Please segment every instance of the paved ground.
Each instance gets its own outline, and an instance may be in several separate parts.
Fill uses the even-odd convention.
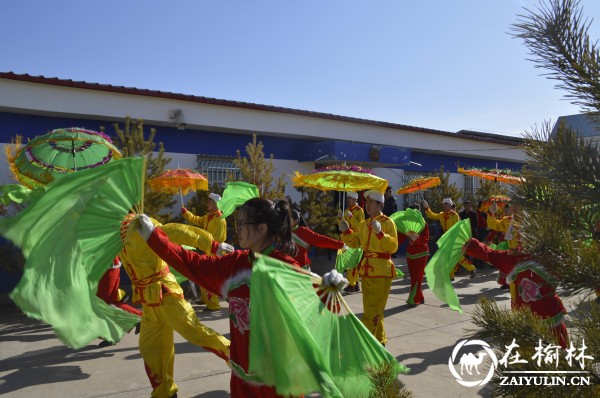
[[[137,336],[130,332],[118,345],[100,349],[96,347],[97,341],[83,349],[75,350],[65,347],[55,338],[51,328],[44,324],[26,317],[12,307],[0,307],[0,395],[8,394],[12,397],[124,397],[148,397],[151,391],[137,347]],[[396,262],[407,275],[393,283],[385,315],[385,324],[389,340],[387,348],[399,361],[413,370],[400,378],[417,397],[470,397],[489,396],[489,391],[479,388],[469,388],[459,385],[449,371],[448,360],[456,343],[465,338],[466,330],[473,328],[470,315],[477,297],[481,293],[494,298],[504,305],[509,305],[509,293],[497,288],[494,271],[485,268],[474,280],[462,275],[457,276],[455,287],[464,311],[463,315],[450,310],[436,299],[428,289],[424,291],[426,304],[412,309],[405,304],[410,285],[404,258],[398,258]],[[229,396],[229,368],[214,356],[188,343],[176,334],[175,378],[179,386],[179,397],[214,398]],[[227,311],[203,312],[204,306],[198,305],[196,309],[201,320],[214,329],[228,335]],[[350,306],[360,318],[362,311],[362,294],[345,296]],[[334,262],[320,257],[313,268],[319,274],[332,266]]]

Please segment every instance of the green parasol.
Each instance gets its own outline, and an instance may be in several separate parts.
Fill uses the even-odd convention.
[[[112,143],[111,139],[106,134],[79,128],[55,129],[50,133],[35,138],[24,146],[17,144],[14,154],[7,146],[7,152],[10,168],[17,180],[27,187],[32,188],[45,185],[57,178],[72,172],[97,167],[122,157],[121,153]]]
[[[368,397],[372,387],[365,369],[367,365],[375,367],[392,362],[395,374],[406,373],[410,370],[402,365],[388,352],[350,311],[340,294],[334,289],[325,291],[325,302],[338,303],[348,313],[344,315],[328,310],[338,305],[325,306],[315,291],[313,284],[321,285],[321,278],[314,274],[310,274],[275,259],[259,255],[253,264],[251,280],[250,325],[254,325],[250,336],[249,377],[276,388],[278,394],[286,396],[296,396],[317,391],[328,397]],[[331,302],[329,294],[336,296]]]
[[[139,322],[139,317],[108,305],[95,295],[98,282],[122,247],[120,229],[122,220],[135,205],[141,201],[144,166],[144,158],[128,158],[99,167],[67,174],[47,186],[44,194],[37,197],[25,209],[15,216],[0,221],[0,233],[20,247],[26,259],[24,273],[17,287],[11,292],[10,297],[28,316],[45,321],[53,327],[59,339],[72,348],[80,348],[99,337],[114,343]]]
[[[460,221],[447,230],[437,242],[439,248],[430,260],[425,268],[425,273],[428,285],[436,297],[441,301],[449,305],[450,308],[462,313],[458,298],[450,280],[450,273],[462,256],[462,245],[472,237],[471,233],[470,220],[466,219]]]
[[[406,235],[411,231],[418,234],[424,229],[426,223],[420,211],[410,208],[403,211],[396,212],[389,216],[396,225],[398,232],[402,233]]]

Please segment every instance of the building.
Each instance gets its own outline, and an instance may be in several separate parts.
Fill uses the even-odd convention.
[[[555,136],[561,123],[564,123],[566,127],[576,132],[579,137],[583,138],[586,143],[591,143],[600,144],[600,125],[597,120],[593,120],[588,114],[578,114],[574,115],[562,116],[557,119],[550,136]]]
[[[9,73],[0,73],[0,143],[8,144],[17,133],[29,139],[57,128],[76,127],[98,130],[103,126],[109,135],[114,135],[113,123],[121,123],[126,116],[144,120],[144,128],[157,128],[155,142],[164,142],[166,155],[171,158],[171,168],[196,168],[209,177],[210,184],[223,181],[227,170],[235,169],[231,159],[250,142],[254,132],[263,144],[265,155],[274,154],[275,178],[284,174],[287,182],[286,193],[295,201],[300,201],[300,195],[288,181],[295,170],[305,173],[328,164],[345,162],[373,169],[376,175],[387,179],[394,190],[412,178],[441,168],[453,172],[450,182],[467,189],[476,189],[476,182],[456,172],[458,162],[463,167],[495,167],[519,170],[525,161],[519,138],[469,131],[450,132],[316,112],[143,89]],[[14,183],[5,158],[0,164],[0,184]]]

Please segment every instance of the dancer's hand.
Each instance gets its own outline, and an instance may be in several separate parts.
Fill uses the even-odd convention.
[[[348,284],[348,280],[344,278],[342,274],[340,274],[337,270],[333,269],[333,270],[323,275],[323,285],[326,287],[334,287],[341,292]]]
[[[182,207],[181,210],[181,214],[184,214],[188,212],[188,210],[184,207]]]
[[[421,204],[424,209],[428,209],[429,207],[429,205],[427,201],[425,200],[423,200]]]
[[[412,242],[416,241],[418,239],[419,235],[412,231],[409,231],[408,234],[409,237]]]
[[[341,220],[343,221],[340,221],[339,226],[340,231],[343,232],[347,231],[349,229],[349,225],[345,220]]]
[[[370,226],[372,230],[376,235],[380,233],[381,233],[382,229],[381,230],[381,225],[377,220],[373,220],[370,225]]]
[[[231,245],[227,243],[221,242],[218,246],[216,254],[217,256],[221,256],[232,252],[235,250],[234,246]]]
[[[140,234],[143,239],[147,241],[150,236],[155,228],[155,227],[150,218],[145,214],[140,214],[136,217],[138,222],[137,221],[136,228]]]

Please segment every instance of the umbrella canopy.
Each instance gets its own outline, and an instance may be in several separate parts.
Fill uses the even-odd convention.
[[[191,190],[201,190],[208,191],[208,179],[201,174],[189,169],[176,169],[174,170],[169,170],[157,177],[153,178],[148,181],[151,190],[155,192],[171,193],[172,194],[179,193],[186,194]]]
[[[440,185],[441,181],[439,177],[424,177],[418,178],[413,180],[396,191],[397,194],[406,194],[434,187]]]
[[[508,169],[503,170],[497,169],[474,168],[468,169],[463,168],[459,166],[458,172],[466,175],[473,176],[494,181],[502,182],[510,184],[515,184],[526,181],[520,174]]]
[[[382,178],[375,176],[371,170],[357,166],[335,165],[315,170],[311,174],[304,175],[296,171],[292,181],[294,186],[299,187],[306,187],[313,188],[325,191],[333,190],[338,191],[353,191],[376,190],[382,193],[387,189],[388,181]]]
[[[10,168],[17,180],[30,189],[46,185],[58,177],[77,170],[93,168],[123,157],[118,149],[113,145],[111,139],[105,134],[80,128],[55,129],[49,133],[35,138],[23,146],[17,144],[15,154],[7,146],[7,152]]]
[[[511,200],[512,199],[507,196],[503,195],[491,195],[489,199],[482,202],[481,209],[481,211],[487,211],[493,202],[494,203],[501,209],[505,207],[507,203],[511,201]]]

